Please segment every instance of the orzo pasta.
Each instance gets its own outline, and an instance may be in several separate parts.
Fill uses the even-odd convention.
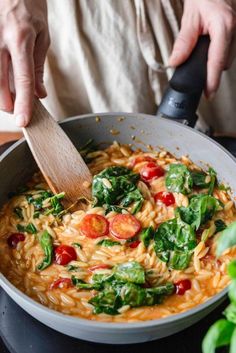
[[[228,250],[218,259],[215,255],[216,241],[221,231],[236,219],[236,211],[227,188],[218,184],[215,171],[211,168],[204,172],[185,156],[177,160],[174,156],[165,151],[155,152],[132,151],[129,146],[114,143],[103,151],[84,152],[89,168],[94,175],[92,188],[94,199],[92,204],[88,204],[87,210],[63,210],[62,202],[64,194],[52,195],[40,174],[36,173],[26,186],[10,196],[9,202],[2,208],[0,222],[0,268],[3,274],[18,288],[32,298],[46,306],[66,314],[93,320],[116,322],[130,322],[156,319],[185,311],[205,301],[223,289],[229,281],[226,269],[228,263],[236,254],[235,248]]]

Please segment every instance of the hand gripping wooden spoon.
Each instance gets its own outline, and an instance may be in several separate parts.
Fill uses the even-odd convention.
[[[23,128],[23,132],[32,153],[37,164],[53,193],[65,192],[65,197],[63,202],[65,207],[68,207],[75,203],[80,199],[84,199],[91,200],[91,190],[88,186],[92,183],[92,176],[87,166],[81,156],[65,133],[37,98],[35,100],[32,119],[27,127]]]

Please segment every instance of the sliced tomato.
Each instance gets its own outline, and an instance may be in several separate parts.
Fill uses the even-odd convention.
[[[98,264],[100,265],[95,265],[89,268],[88,271],[92,272],[96,270],[103,269],[109,269],[112,267],[106,264]]]
[[[132,242],[131,242],[129,246],[131,248],[137,248],[138,246],[141,242],[142,241],[137,240]]]
[[[169,206],[175,204],[175,199],[173,193],[169,192],[161,191],[163,192],[159,192],[154,195],[154,199],[157,203],[159,201],[167,206]]]
[[[191,289],[191,281],[188,279],[183,279],[185,280],[181,280],[175,283],[176,293],[176,294],[180,295],[184,295],[187,290]]]
[[[25,240],[25,235],[22,233],[13,233],[7,238],[7,242],[9,246],[9,247],[14,248],[16,248],[18,243]]]
[[[60,265],[67,265],[69,262],[74,261],[77,259],[77,255],[75,249],[71,246],[65,245],[61,245],[55,248],[55,262]]]
[[[80,225],[80,229],[81,233],[87,237],[91,238],[95,238],[107,235],[109,231],[109,223],[107,219],[103,216],[95,214],[87,214],[83,219]]]
[[[152,180],[160,177],[164,175],[165,173],[164,169],[160,166],[157,164],[153,162],[149,162],[141,169],[140,173],[142,180],[148,182]]]
[[[134,167],[136,164],[144,162],[155,162],[155,159],[149,156],[139,156],[135,158],[134,158],[131,163],[131,167]]]
[[[127,214],[117,214],[112,220],[110,224],[110,231],[113,236],[119,239],[128,239],[134,237],[139,232],[141,228],[141,224],[133,215]]]
[[[71,279],[67,278],[60,278],[56,280],[51,284],[50,289],[55,289],[60,288],[60,289],[64,288],[68,288],[72,287],[72,283]]]

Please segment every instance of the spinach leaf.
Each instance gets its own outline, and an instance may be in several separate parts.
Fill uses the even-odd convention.
[[[17,224],[17,227],[18,231],[22,232],[26,232],[32,234],[36,234],[37,232],[37,230],[33,223],[30,223],[26,226],[24,226],[20,224]]]
[[[176,192],[184,194],[189,194],[192,190],[193,184],[193,180],[190,172],[186,166],[182,164],[170,164],[169,169],[166,176],[165,182],[166,186],[169,191]]]
[[[77,272],[81,270],[81,268],[77,266],[72,265],[68,265],[67,268],[68,271],[71,272]]]
[[[98,245],[106,247],[110,247],[118,245],[121,245],[121,243],[116,241],[114,241],[110,239],[104,239],[100,241],[95,245]]]
[[[187,267],[191,258],[191,252],[197,245],[195,232],[192,227],[188,224],[182,221],[178,214],[177,217],[173,219],[169,220],[165,222],[160,225],[155,233],[154,238],[155,243],[154,248],[157,255],[162,261],[167,262],[169,267],[179,269],[183,269]]]
[[[224,346],[229,344],[234,330],[236,326],[232,323],[224,319],[220,319],[211,326],[206,335],[203,341],[202,347],[203,353],[215,353],[216,348]]]
[[[53,254],[53,239],[51,235],[45,230],[42,234],[40,238],[40,244],[44,252],[45,256],[41,264],[38,265],[38,270],[43,270],[49,266],[51,265]]]
[[[218,240],[217,249],[216,254],[217,252],[217,256],[219,256],[227,249],[236,245],[236,221],[232,223],[221,233],[221,234]]]
[[[106,215],[110,212],[123,213],[124,209],[125,211],[127,210],[123,207],[118,206],[114,205],[105,205],[105,215]]]
[[[125,305],[129,305],[131,307],[137,307],[147,305],[152,305],[159,304],[163,300],[164,296],[172,294],[174,290],[174,286],[171,282],[161,286],[152,288],[143,288],[139,285],[134,283],[126,282],[126,283],[114,281],[113,282],[105,284],[105,288],[89,301],[94,307],[94,312],[98,314],[99,313],[104,312],[108,314],[115,315],[119,313],[118,309]]]
[[[33,204],[37,212],[36,217],[33,218],[36,218],[39,216],[40,212],[46,215],[53,214],[51,215],[58,216],[64,209],[60,201],[64,196],[66,194],[62,193],[54,195],[51,191],[44,190],[40,192],[38,197],[36,198],[31,195],[32,194],[27,194],[25,195],[28,203]],[[49,207],[43,207],[43,202],[48,199]]]
[[[216,227],[216,233],[223,231],[227,227],[224,221],[220,219],[216,219],[214,223]]]
[[[75,284],[76,288],[81,289],[98,289],[101,287],[99,286],[98,286],[94,283],[87,283],[81,279],[77,278],[76,276],[72,276],[71,279],[74,286]]]
[[[154,229],[151,225],[150,227],[146,228],[143,229],[140,234],[140,238],[143,243],[145,247],[148,247],[150,243],[150,242],[153,238],[154,236]]]
[[[220,184],[217,186],[219,190],[226,191],[227,192],[231,190],[231,188],[230,187],[223,184]]]
[[[143,201],[143,197],[141,193],[138,189],[136,185],[139,179],[139,174],[135,174],[129,169],[125,167],[119,166],[115,166],[107,168],[100,173],[94,176],[92,186],[92,194],[96,201],[94,206],[104,206],[108,207],[115,206],[127,207],[134,202],[132,213],[136,213],[141,209]],[[122,207],[121,210],[122,213]]]
[[[208,173],[196,171],[191,172],[191,174],[193,181],[193,185],[198,187],[201,188],[208,188],[208,194],[211,195],[214,189],[215,184],[216,180],[216,173],[213,168],[209,168]],[[208,182],[208,180],[210,176],[210,180]]]
[[[217,199],[209,195],[203,194],[197,194],[199,195],[194,195],[190,198],[190,202],[188,207],[179,207],[177,211],[179,213],[182,220],[193,227],[195,230],[199,230],[200,225],[204,224],[213,217],[214,214],[219,207],[219,203]]]
[[[23,220],[24,218],[22,212],[22,208],[18,207],[16,207],[13,209],[13,213],[20,219]]]
[[[131,262],[127,262],[116,266],[113,271],[115,278],[119,281],[124,282],[128,282],[140,284],[144,284],[145,282],[145,273],[144,269],[138,262],[132,261]]]

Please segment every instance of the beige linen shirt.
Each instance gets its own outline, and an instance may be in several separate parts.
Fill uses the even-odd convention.
[[[172,69],[162,70],[167,64],[174,40],[178,34],[183,6],[181,0],[48,0],[48,15],[51,43],[47,58],[45,70],[45,82],[48,93],[48,97],[44,101],[46,106],[57,120],[84,113],[117,111],[156,114],[165,86],[172,73]],[[200,126],[204,126],[202,118],[218,130],[229,132],[236,131],[236,120],[234,116],[236,109],[236,101],[233,97],[236,84],[235,63],[229,72],[225,73],[220,88],[213,102],[203,101],[199,110],[200,114]],[[6,119],[1,119],[0,124],[0,130],[14,129],[13,125],[9,126]]]

